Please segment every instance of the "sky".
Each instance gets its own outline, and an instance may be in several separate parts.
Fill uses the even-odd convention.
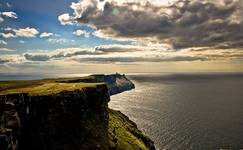
[[[27,0],[0,0],[0,73],[20,74],[22,73],[53,74],[105,73],[120,72],[126,73],[159,72],[243,72],[243,0],[71,0],[43,0],[39,1]]]

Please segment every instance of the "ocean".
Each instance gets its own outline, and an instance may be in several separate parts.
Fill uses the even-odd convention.
[[[112,96],[108,106],[116,110],[119,110],[125,114],[138,125],[139,128],[155,142],[156,148],[160,150],[164,149],[175,150],[190,149],[194,150],[237,149],[243,149],[243,74],[216,74],[202,73],[204,74],[140,74],[127,76],[135,83],[136,88],[133,90]]]

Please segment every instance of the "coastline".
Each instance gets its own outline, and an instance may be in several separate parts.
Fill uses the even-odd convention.
[[[118,84],[111,82],[108,84],[100,83],[96,83],[98,79],[97,76],[92,76],[92,83],[90,76],[81,79],[79,78],[52,79],[33,81],[24,84],[20,81],[14,82],[1,82],[0,103],[1,110],[0,114],[3,119],[1,120],[0,141],[1,147],[10,147],[13,149],[36,149],[38,146],[40,150],[44,150],[49,148],[56,149],[63,147],[62,149],[69,149],[74,150],[80,147],[83,149],[98,149],[102,150],[111,149],[155,149],[153,142],[138,129],[135,123],[129,120],[130,119],[120,112],[109,109],[108,104],[112,88],[116,89],[115,92],[118,93],[135,87],[126,85],[133,85],[131,81],[121,75],[118,75],[123,84]],[[111,76],[113,81],[117,74]],[[70,142],[63,143],[66,139]],[[123,85],[127,88],[119,88]]]

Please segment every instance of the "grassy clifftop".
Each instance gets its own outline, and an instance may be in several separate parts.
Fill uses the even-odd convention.
[[[153,142],[138,129],[136,124],[133,122],[126,116],[119,111],[116,111],[109,109],[109,125],[108,123],[109,129],[108,127],[109,135],[109,145],[110,143],[111,147],[115,147],[119,150],[143,150],[154,149],[154,147]]]
[[[110,99],[110,89],[115,87],[119,89],[118,85],[123,88],[123,85],[131,84],[122,77],[115,79],[113,75],[108,77],[102,76],[102,80],[100,74],[99,77],[95,76],[91,76],[78,78],[66,78],[24,81],[10,81],[0,82],[0,150],[9,150],[13,149],[22,150],[30,149],[41,150],[93,150],[91,149],[102,150],[116,149],[121,150],[134,150],[139,149],[144,150],[151,149],[155,149],[152,141],[139,130],[134,122],[120,112],[112,110],[108,108],[108,103]],[[126,83],[117,84],[121,80]],[[109,80],[108,85],[106,80]],[[111,76],[111,83],[109,79]]]
[[[55,94],[59,93],[63,91],[72,91],[88,87],[95,87],[102,83],[58,83],[52,82],[54,83],[48,82],[46,83],[44,83],[35,85],[31,85],[22,87],[6,89],[6,90],[0,92],[0,95],[12,94],[23,93],[28,93],[28,94],[33,96],[38,95],[46,95]]]
[[[127,79],[125,75],[116,74],[112,74],[110,75],[92,75],[84,77],[66,78],[47,79],[39,80],[33,80],[11,81],[0,81],[0,95],[19,93],[28,93],[31,95],[45,95],[58,93],[65,90],[72,90],[79,89],[83,87],[94,87],[97,85],[106,83],[105,84],[107,85],[110,96],[111,95],[123,92],[124,91],[133,89],[135,87],[133,83],[128,79]]]
[[[34,80],[30,80],[10,81],[0,81],[0,95],[12,94],[17,93],[28,93],[31,95],[47,95],[53,93],[53,94],[58,93],[62,91],[68,90],[71,91],[76,89],[80,89],[84,87],[94,87],[99,84],[101,84],[102,83],[98,83],[92,82],[94,83],[85,82],[86,79],[94,79],[91,77],[81,77],[77,79],[81,79],[79,81],[72,83],[65,82],[71,80],[71,79],[75,80],[78,78],[62,78],[52,79]]]

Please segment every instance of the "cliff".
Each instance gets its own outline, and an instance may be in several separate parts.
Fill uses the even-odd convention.
[[[117,111],[112,110],[108,108],[108,103],[110,99],[109,95],[109,91],[106,85],[102,83],[86,83],[72,80],[72,82],[62,82],[68,79],[47,79],[49,80],[29,81],[0,82],[0,150],[57,150],[88,150],[129,149],[155,149],[152,141],[139,130],[137,128],[136,124],[129,120],[129,118]]]
[[[110,95],[112,95],[120,93],[125,91],[130,90],[135,88],[135,85],[127,78],[126,77],[123,73],[123,75],[119,74],[115,73],[117,74],[107,75],[92,75],[94,78],[100,82],[103,82],[107,84],[109,91]]]
[[[110,96],[111,95],[117,94],[125,91],[130,90],[135,88],[135,86],[123,73],[123,75],[116,73],[117,74],[105,75],[102,74],[98,75],[91,75],[86,77],[74,78],[69,79],[69,78],[62,79],[58,80],[61,82],[70,83],[82,82],[89,83],[104,83],[107,85]]]

